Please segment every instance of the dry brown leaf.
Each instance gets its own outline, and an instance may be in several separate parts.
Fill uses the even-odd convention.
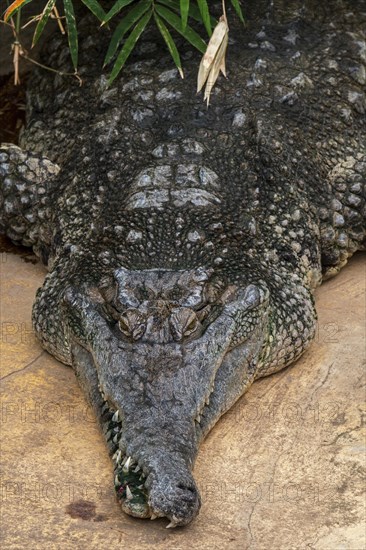
[[[220,19],[214,30],[204,55],[201,61],[198,74],[197,83],[197,92],[201,91],[206,82],[204,98],[209,105],[209,100],[212,89],[221,71],[226,77],[225,58],[228,41],[228,32],[229,30],[227,20],[224,14]]]
[[[207,101],[207,105],[209,105],[210,95],[212,91],[214,85],[221,71],[226,77],[225,70],[225,58],[228,41],[228,35],[226,35],[223,40],[217,53],[216,57],[214,61],[207,79],[204,96],[204,100]]]

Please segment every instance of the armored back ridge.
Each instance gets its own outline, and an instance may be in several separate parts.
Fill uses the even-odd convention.
[[[38,292],[33,311],[34,328],[43,347],[63,362],[73,366],[101,422],[114,461],[116,491],[124,511],[138,517],[168,517],[172,526],[188,524],[199,511],[200,497],[191,473],[200,443],[219,418],[258,378],[277,371],[299,358],[314,337],[316,322],[313,291],[323,278],[335,275],[354,252],[365,248],[366,224],[365,201],[366,151],[365,128],[366,2],[336,1],[252,2],[246,1],[247,28],[231,24],[227,80],[220,79],[208,110],[194,90],[199,57],[183,42],[186,78],[180,80],[154,30],[148,31],[120,76],[109,89],[100,68],[108,31],[96,33],[87,17],[80,25],[82,87],[59,74],[36,70],[30,82],[27,109],[28,123],[19,148],[12,145],[1,146],[0,171],[2,201],[1,228],[13,241],[33,247],[50,271]],[[55,37],[48,46],[47,61],[64,73],[70,69],[65,40]]]

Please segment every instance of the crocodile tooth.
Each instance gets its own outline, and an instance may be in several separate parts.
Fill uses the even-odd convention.
[[[154,520],[159,517],[154,513],[152,513],[150,519],[150,520]]]
[[[116,473],[115,478],[114,482],[115,480],[115,485],[119,485],[120,483],[119,479],[117,474]]]
[[[133,496],[133,495],[127,484],[126,487],[126,496],[127,500],[132,500]]]
[[[140,467],[138,464],[135,469],[133,471],[134,473],[138,473],[136,472],[140,471]]]
[[[116,445],[118,442],[119,434],[117,433],[113,438],[113,441]]]
[[[121,450],[119,450],[114,454],[116,455],[116,459],[115,459],[118,464],[120,463],[121,459],[121,454],[122,456]]]
[[[197,422],[200,423],[201,417],[201,415],[198,415],[196,419]]]
[[[117,410],[114,414],[112,418],[113,423],[114,422],[118,422],[119,420],[119,411],[117,408]]]
[[[108,441],[110,439],[112,434],[112,430],[109,430],[106,434],[105,436]]]
[[[129,456],[126,461],[123,467],[124,470],[128,471],[129,469],[129,468],[131,461],[131,457]]]
[[[107,402],[105,395],[105,394],[100,384],[98,386],[99,391],[101,394],[105,402],[106,400]]]
[[[144,484],[142,484],[137,487],[140,491],[141,490],[144,488]]]
[[[166,527],[167,529],[171,528],[175,528],[177,524],[175,521],[171,521]]]

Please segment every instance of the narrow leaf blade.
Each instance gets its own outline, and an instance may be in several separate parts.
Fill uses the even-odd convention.
[[[159,16],[154,12],[154,17],[160,32],[164,39],[166,43],[170,53],[175,63],[182,78],[184,77],[183,75],[182,66],[180,58],[179,53],[172,37],[169,31]]]
[[[245,24],[245,22],[241,7],[240,2],[240,0],[231,0],[231,4],[232,4],[234,8],[242,23]]]
[[[144,30],[148,23],[152,15],[152,10],[148,10],[150,11],[144,15],[136,25],[133,30],[127,38],[120,52],[114,65],[110,76],[108,81],[108,85],[110,85],[118,75],[125,63],[133,49],[140,36]]]
[[[104,10],[97,0],[82,0],[82,1],[88,8],[100,21],[104,21],[105,15],[106,17],[106,13]]]
[[[69,44],[71,58],[76,71],[78,60],[78,37],[75,16],[73,7],[72,0],[63,0],[64,6],[65,15],[67,27],[68,40]]]
[[[127,31],[137,22],[140,18],[151,6],[151,0],[141,0],[136,6],[131,9],[125,17],[121,20],[112,36],[107,52],[104,62],[104,66],[110,62],[118,48],[119,45]]]
[[[203,40],[188,24],[185,30],[182,29],[182,23],[180,17],[178,16],[170,10],[160,5],[156,4],[155,7],[157,13],[165,20],[179,33],[203,54],[206,50],[206,44]]]
[[[210,37],[212,33],[211,23],[210,20],[210,16],[208,7],[207,2],[206,0],[197,0],[197,2],[202,19],[203,22],[207,32]]]
[[[180,0],[158,0],[158,3],[162,4],[170,8],[180,14],[181,12],[180,4]],[[194,4],[190,3],[189,8],[189,17],[201,23],[202,23],[202,17],[198,8]],[[215,27],[218,21],[214,17],[210,16],[211,27]]]
[[[117,0],[116,2],[109,11],[108,11],[103,20],[103,23],[107,23],[112,17],[121,11],[121,9],[130,4],[135,0]]]
[[[4,16],[4,20],[6,23],[9,19],[11,17],[22,7],[28,3],[32,1],[33,0],[15,0],[7,9],[5,12]]]
[[[187,26],[189,10],[190,1],[188,0],[180,0],[180,9],[182,25],[182,29],[185,30]]]
[[[37,43],[39,38],[41,35],[46,24],[48,20],[52,10],[56,2],[56,0],[48,0],[48,1],[42,13],[41,18],[38,22],[33,36],[32,47]]]

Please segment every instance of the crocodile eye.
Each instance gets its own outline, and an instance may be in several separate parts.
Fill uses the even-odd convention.
[[[128,321],[128,319],[124,317],[121,317],[118,322],[119,328],[123,334],[124,333],[126,336],[130,336],[130,327]]]
[[[189,336],[195,332],[200,325],[200,323],[194,311],[188,308],[178,308],[173,310],[170,318],[170,326],[173,337],[176,341],[182,340],[184,336]]]
[[[212,308],[210,305],[206,305],[206,306],[200,309],[195,312],[198,320],[201,323],[206,319],[210,312],[211,312]]]
[[[197,327],[199,322],[196,315],[194,314],[192,314],[190,318],[188,320],[183,330],[183,335],[187,336],[191,334],[195,331]]]
[[[119,319],[118,324],[120,331],[126,336],[133,339],[133,340],[137,340],[142,337],[144,333],[146,328],[145,319],[143,315],[138,310],[134,309],[130,309],[121,315]]]

